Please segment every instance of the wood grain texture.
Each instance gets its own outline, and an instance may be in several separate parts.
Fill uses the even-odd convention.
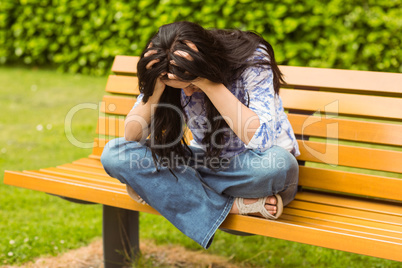
[[[378,122],[362,121],[350,119],[345,119],[321,116],[312,116],[296,114],[288,114],[288,118],[291,124],[295,134],[317,137],[325,137],[333,139],[347,140],[354,141],[402,146],[402,128],[402,124],[395,124]]]
[[[112,72],[116,73],[117,74],[128,74],[135,75],[137,72],[137,64],[139,60],[139,57],[135,56],[129,56],[119,55],[115,57],[112,67]]]
[[[318,88],[351,89],[357,91],[386,92],[402,94],[402,74],[398,73],[375,72],[369,71],[346,70],[321,68],[304,67],[284,66],[280,66],[280,70],[283,72],[286,83],[290,86],[301,86]]]
[[[280,95],[283,101],[283,106],[287,109],[301,110],[325,113],[332,113],[334,118],[339,114],[381,118],[402,119],[402,98],[360,95],[356,94],[348,94],[316,91],[304,90],[282,89]]]
[[[312,188],[339,192],[353,194],[370,197],[375,197],[398,201],[402,201],[402,179],[399,179],[351,172],[326,169],[310,167],[300,166],[299,175],[299,185]]]
[[[134,95],[139,95],[140,93],[138,85],[138,78],[136,77],[120,75],[109,75],[106,86],[106,92],[123,94]]]

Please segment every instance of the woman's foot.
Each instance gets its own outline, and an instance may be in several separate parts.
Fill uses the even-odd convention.
[[[126,189],[129,196],[134,200],[139,203],[144,205],[148,205],[132,188],[128,185],[126,183]]]
[[[275,195],[262,198],[236,198],[234,203],[230,212],[232,214],[237,214],[255,216],[262,217],[270,219],[277,219],[282,213],[283,207],[282,198],[278,195]]]

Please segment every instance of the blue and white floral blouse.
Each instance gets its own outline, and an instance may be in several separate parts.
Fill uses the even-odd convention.
[[[246,69],[241,76],[229,89],[241,102],[255,112],[259,118],[260,122],[260,126],[256,131],[253,137],[247,145],[229,128],[224,130],[226,135],[225,144],[221,153],[221,157],[231,157],[242,152],[247,149],[257,150],[262,152],[275,145],[283,147],[296,156],[300,155],[298,145],[292,128],[282,105],[281,98],[274,93],[273,82],[273,72],[269,66],[254,66]],[[202,142],[204,134],[208,129],[209,125],[207,121],[204,100],[204,92],[196,92],[192,94],[191,98],[185,95],[182,90],[181,99],[181,103],[187,116],[187,124],[193,135],[193,139],[189,144],[206,149]],[[269,60],[268,56],[264,50],[258,48],[249,60]],[[134,107],[142,100],[142,94],[140,94]]]

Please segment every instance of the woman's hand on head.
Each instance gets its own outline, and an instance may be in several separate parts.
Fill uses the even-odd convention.
[[[154,92],[161,95],[165,89],[166,85],[175,88],[182,88],[188,97],[193,93],[202,90],[213,83],[207,79],[203,78],[198,78],[190,82],[186,82],[181,80],[173,74],[165,72],[158,77],[155,85]],[[189,61],[195,61],[192,57],[188,52],[181,50],[177,50],[173,52],[177,56],[184,58]],[[158,50],[152,49],[153,45],[151,42],[148,47],[149,50],[144,54],[144,57],[148,57],[156,54]],[[146,64],[146,69],[148,70],[152,69],[153,65],[161,61],[158,59],[153,59]],[[198,52],[198,49],[195,44],[190,41],[185,41],[186,45],[192,49],[193,51]],[[170,60],[170,64],[178,66],[174,60]]]
[[[166,85],[162,80],[161,78],[166,75],[166,72],[165,72],[161,74],[160,74],[155,83],[154,92],[153,91],[153,96],[155,96],[159,99],[163,92],[166,87]],[[152,69],[153,65],[161,61],[158,59],[153,59],[155,60],[151,60],[146,66],[147,71],[148,70]],[[157,50],[148,50],[144,55],[144,57],[148,57],[153,55],[157,53]],[[152,43],[151,42],[150,45],[147,47],[150,48],[152,47]]]
[[[193,86],[191,82],[186,82],[182,81],[175,75],[171,73],[168,73],[167,76],[168,79],[163,80],[167,85],[172,87],[185,89],[188,88],[194,88],[194,84]],[[184,58],[189,61],[193,61],[194,60],[189,53],[186,52],[181,50],[177,50],[173,53],[177,56]],[[198,50],[195,45],[191,42],[187,43],[186,43],[189,47],[196,51],[198,51]],[[170,60],[170,64],[177,66],[179,65],[174,61],[176,60]]]
[[[176,76],[170,73],[164,73],[167,74],[167,80],[166,78],[162,79],[162,82],[171,87],[176,88],[184,88],[190,85],[192,83],[179,80]]]
[[[187,89],[190,94],[190,90],[194,92],[199,91],[203,91],[208,88],[216,84],[205,78],[199,77],[189,83],[185,84],[184,83],[180,85],[180,88]],[[174,53],[175,55],[183,58],[189,61],[194,61],[193,57],[187,52],[185,51],[180,50],[176,50]],[[185,41],[186,45],[194,51],[199,52],[198,48],[196,46],[193,42],[189,41]],[[177,81],[179,80],[178,79],[175,75],[168,73],[168,78],[172,81],[176,80]],[[171,59],[170,64],[178,66],[176,62],[172,60]]]
[[[159,59],[153,59],[155,60],[151,60],[146,66],[147,71],[148,70],[153,68],[151,67],[156,63],[160,61]],[[151,49],[153,50],[150,50],[145,53],[144,54],[144,58],[151,56],[155,54],[157,54],[157,50]],[[153,46],[152,42],[148,45],[147,49],[153,48],[151,47]]]
[[[166,87],[166,84],[162,81],[161,77],[165,75],[167,73],[163,73],[157,78],[154,89],[154,93],[152,94],[155,94],[159,96],[161,96],[164,91]]]

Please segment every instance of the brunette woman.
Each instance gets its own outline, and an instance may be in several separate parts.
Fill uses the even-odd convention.
[[[292,201],[297,191],[298,175],[298,165],[295,157],[299,155],[298,145],[278,94],[282,76],[276,63],[271,45],[256,33],[234,30],[207,30],[197,24],[188,22],[178,22],[162,26],[143,52],[137,66],[140,92],[135,105],[125,120],[125,137],[110,141],[105,148],[101,160],[106,172],[126,185],[129,194],[134,200],[151,205],[185,234],[205,248],[209,247],[216,231],[229,213],[256,216],[274,220],[281,215],[283,207]],[[191,131],[194,139],[188,142],[182,133],[186,125]]]

